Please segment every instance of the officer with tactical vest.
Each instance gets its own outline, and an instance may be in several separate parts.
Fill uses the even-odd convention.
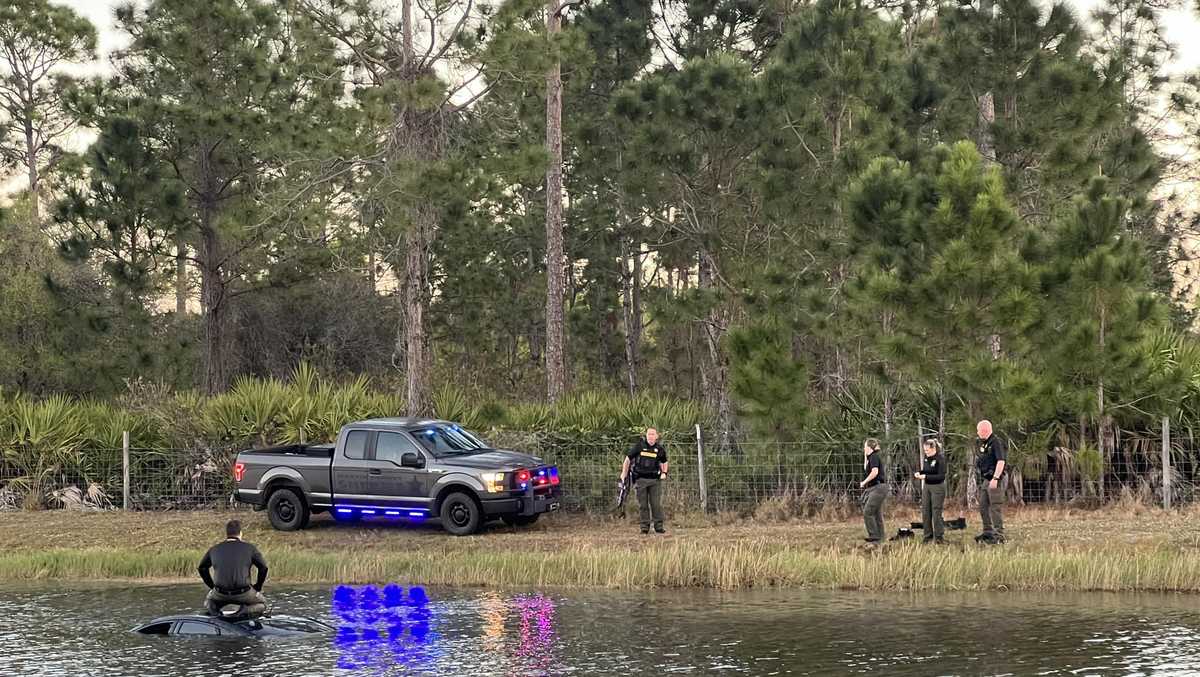
[[[976,465],[980,478],[981,484],[979,488],[979,508],[984,531],[975,540],[986,544],[1001,544],[1006,542],[1002,510],[1006,500],[1005,490],[1001,483],[1006,466],[1006,449],[1003,442],[994,431],[991,421],[982,420],[977,423],[977,442]]]
[[[668,473],[668,461],[665,449],[658,442],[658,432],[653,428],[648,428],[644,435],[628,452],[621,471],[621,482],[625,482],[627,477],[632,473],[636,495],[639,503],[641,534],[648,534],[653,520],[654,532],[661,534],[665,532],[662,504],[663,483]]]

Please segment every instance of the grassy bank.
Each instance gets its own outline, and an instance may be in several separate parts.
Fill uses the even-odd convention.
[[[433,526],[349,526],[320,519],[304,533],[282,533],[272,530],[261,513],[243,514],[248,539],[256,542],[269,560],[274,582],[366,583],[391,581],[455,586],[674,587],[738,588],[768,586],[886,590],[1200,591],[1200,511],[1170,512],[1128,507],[1095,512],[1035,510],[1011,511],[1010,544],[999,548],[974,546],[971,533],[951,532],[951,545],[935,548],[907,542],[877,550],[861,547],[861,523],[851,520],[817,523],[763,523],[696,517],[678,519],[668,537],[642,537],[629,522],[562,517],[523,531],[495,527],[473,538],[451,538]],[[76,513],[72,512],[0,513],[0,580],[194,579],[196,562],[217,536],[228,513]],[[888,524],[891,530],[913,516],[899,511]]]

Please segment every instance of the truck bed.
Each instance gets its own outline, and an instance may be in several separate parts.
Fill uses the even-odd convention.
[[[252,449],[242,452],[243,455],[294,456],[304,456],[322,458],[332,458],[335,445],[331,444],[307,445],[296,444],[294,445],[283,445],[258,449]]]

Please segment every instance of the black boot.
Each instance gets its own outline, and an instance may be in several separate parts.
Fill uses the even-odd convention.
[[[660,524],[656,524],[654,527],[654,531],[658,534],[665,534],[666,532],[664,525]]]

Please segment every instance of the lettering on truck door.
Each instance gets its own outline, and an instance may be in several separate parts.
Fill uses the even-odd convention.
[[[428,509],[429,505],[428,493],[429,459],[407,434],[398,432],[379,432],[376,441],[374,459],[381,474],[369,476],[374,483],[372,493],[380,498],[384,505],[393,506]],[[425,468],[407,468],[402,466],[402,456],[407,453],[416,454],[425,460]]]

